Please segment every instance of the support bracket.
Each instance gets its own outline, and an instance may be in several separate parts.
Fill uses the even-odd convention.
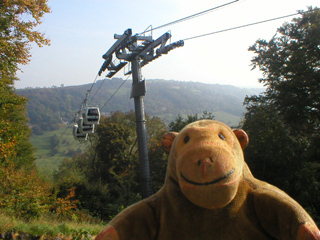
[[[130,98],[131,99],[136,97],[145,96],[146,90],[146,84],[145,80],[143,80],[137,83],[133,83],[132,86]]]

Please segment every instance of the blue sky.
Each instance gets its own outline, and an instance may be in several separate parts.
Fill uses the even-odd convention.
[[[142,32],[151,25],[155,28],[167,23],[232,1],[218,0],[157,0],[65,0],[49,0],[48,4],[51,8],[51,13],[46,14],[41,25],[38,30],[45,33],[51,41],[51,46],[42,48],[32,45],[32,56],[30,64],[21,67],[22,72],[17,73],[20,80],[15,83],[16,88],[60,86],[62,83],[66,86],[90,83],[94,81],[103,62],[102,55],[115,43],[114,34],[122,34],[126,29],[131,28],[134,34]],[[196,81],[215,84],[228,84],[243,87],[259,87],[263,86],[257,81],[261,74],[258,70],[251,71],[250,60],[253,55],[246,50],[259,38],[269,40],[275,33],[277,28],[281,26],[285,21],[291,21],[292,17],[254,26],[185,41],[184,47],[178,48],[161,57],[142,68],[142,76],[146,79],[160,79],[186,81]],[[239,0],[238,2],[193,19],[153,31],[153,39],[156,39],[167,31],[171,32],[172,42],[206,33],[212,32],[295,13],[298,10],[306,10],[307,6],[320,7],[319,0]],[[114,77],[126,78],[123,71],[119,71]],[[107,72],[97,79],[103,79]]]

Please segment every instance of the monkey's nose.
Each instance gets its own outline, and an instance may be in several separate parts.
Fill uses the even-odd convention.
[[[201,166],[203,164],[212,164],[214,161],[212,157],[209,158],[201,159],[200,158],[197,162],[198,166]]]
[[[201,174],[204,180],[205,179],[206,179],[209,174],[210,176],[211,169],[212,171],[214,161],[212,157],[209,158],[201,159],[200,158],[197,162],[198,166],[201,168]]]

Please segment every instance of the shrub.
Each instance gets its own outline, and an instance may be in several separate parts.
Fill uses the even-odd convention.
[[[51,188],[47,182],[45,182],[39,178],[35,170],[15,169],[15,167],[9,164],[8,166],[0,168],[0,208],[4,209],[8,212],[14,215],[19,218],[20,217],[26,219],[32,219],[39,218],[43,212],[48,211],[52,197],[50,191]]]

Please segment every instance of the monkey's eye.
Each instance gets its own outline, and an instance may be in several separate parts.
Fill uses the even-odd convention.
[[[225,138],[221,133],[217,135],[219,136],[219,138],[223,140],[225,140]]]
[[[187,143],[190,139],[189,135],[188,137],[187,135],[184,139],[184,142]]]

